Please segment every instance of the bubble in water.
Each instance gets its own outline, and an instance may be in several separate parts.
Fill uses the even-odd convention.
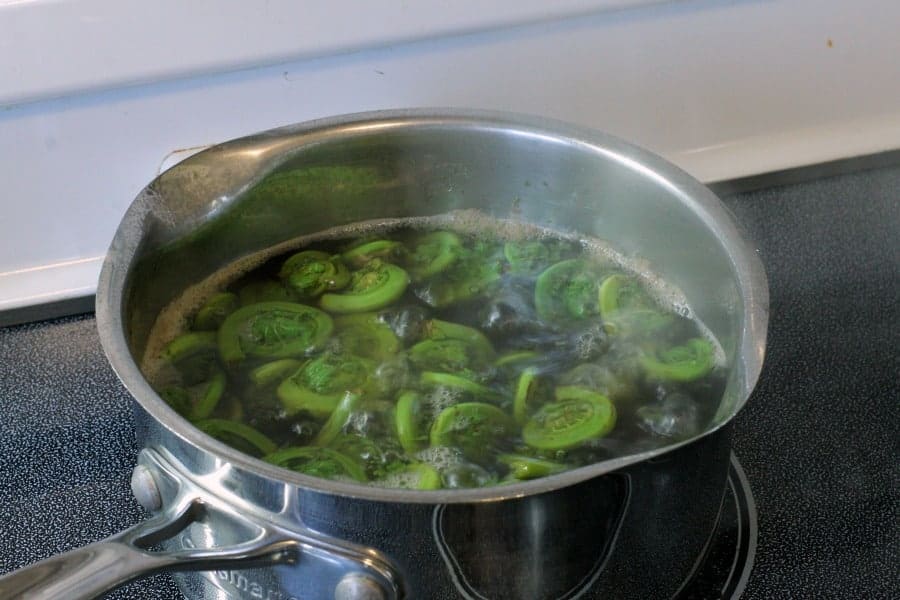
[[[459,463],[463,460],[461,452],[457,449],[443,446],[437,446],[422,450],[415,454],[415,458],[420,461],[428,464],[440,472],[450,467]]]
[[[378,391],[383,395],[392,395],[397,391],[409,386],[411,374],[409,362],[405,355],[397,355],[383,362],[374,370],[374,377]]]
[[[464,488],[471,488],[482,487],[491,483],[495,480],[494,476],[484,468],[474,464],[461,462],[445,469],[441,473],[444,486],[451,489]]]
[[[447,387],[437,387],[425,396],[424,401],[432,416],[435,416],[447,408],[459,403],[461,401],[463,394],[461,390]]]
[[[563,374],[559,379],[560,385],[577,386],[584,387],[598,392],[605,395],[614,401],[629,400],[635,395],[635,389],[631,379],[615,371],[607,365],[589,363],[580,365]]]
[[[666,395],[661,402],[643,406],[636,411],[639,426],[646,431],[658,436],[680,440],[689,438],[699,434],[701,430],[699,410],[696,403],[687,395],[675,392]]]
[[[345,431],[364,436],[368,434],[370,424],[374,419],[374,415],[367,411],[353,411],[348,417],[344,427]]]
[[[403,305],[388,308],[379,313],[379,318],[392,329],[395,335],[405,343],[409,343],[417,339],[421,336],[423,327],[425,322],[429,317],[428,311],[423,307],[416,305]]]
[[[490,335],[504,336],[533,334],[547,327],[539,321],[533,302],[533,282],[530,278],[507,276],[502,280],[498,289],[493,292],[485,304],[475,313],[469,312],[469,321],[473,315],[477,317],[473,324]]]
[[[579,360],[584,361],[595,358],[604,352],[608,347],[608,336],[601,322],[595,321],[585,328],[577,332],[573,335],[572,342],[575,354]]]
[[[674,313],[684,318],[690,318],[691,314],[691,310],[690,307],[683,303],[678,302],[671,305],[671,308]]]
[[[376,482],[376,485],[383,487],[397,489],[416,489],[419,487],[420,475],[414,472],[408,471],[399,471],[387,475],[383,480]]]

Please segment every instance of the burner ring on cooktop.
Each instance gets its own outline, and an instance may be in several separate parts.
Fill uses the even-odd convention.
[[[721,599],[736,600],[743,593],[753,567],[757,543],[757,514],[755,502],[746,476],[736,456],[732,451],[726,490],[716,527],[710,538],[706,549],[694,572],[672,600],[700,600]]]

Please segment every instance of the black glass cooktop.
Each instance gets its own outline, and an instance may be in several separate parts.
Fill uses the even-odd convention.
[[[678,594],[682,599],[741,598],[900,598],[900,276],[900,166],[883,166],[810,181],[723,196],[758,247],[770,281],[771,315],[766,363],[754,396],[736,420],[732,470],[719,524],[693,577]],[[103,357],[92,316],[85,315],[0,328],[0,573],[117,532],[143,517],[130,495],[128,480],[135,456],[129,399]],[[168,600],[181,597],[170,578],[161,575],[120,588],[110,596],[119,599]]]

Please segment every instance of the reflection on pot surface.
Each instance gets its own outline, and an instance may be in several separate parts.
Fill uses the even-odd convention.
[[[428,589],[430,598],[524,598],[547,599],[596,598],[670,598],[692,574],[707,545],[722,502],[730,445],[730,426],[714,434],[656,460],[648,461],[553,492],[487,503],[404,505],[317,494],[275,486],[257,492],[275,501],[255,526],[288,539],[305,538],[297,563],[262,569],[221,571],[199,578],[192,574],[176,575],[180,582],[200,592],[199,597],[215,597],[208,588],[219,588],[244,599],[261,590],[304,590],[309,598],[326,598],[348,573],[362,575],[377,583],[379,598],[421,597],[409,590]],[[245,525],[214,518],[194,525],[168,543],[170,550],[186,547],[230,547],[246,538]],[[219,494],[213,502],[229,507],[239,503],[229,471],[172,479],[204,479]],[[722,478],[710,476],[709,464],[727,464]],[[170,474],[189,468],[181,464]],[[158,458],[141,464],[160,464]],[[178,504],[167,497],[164,504]]]

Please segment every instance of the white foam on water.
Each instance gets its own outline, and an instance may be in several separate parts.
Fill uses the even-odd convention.
[[[457,449],[444,446],[436,446],[427,448],[416,453],[415,458],[420,461],[428,464],[439,472],[443,471],[450,467],[460,464],[463,460],[461,452]]]

